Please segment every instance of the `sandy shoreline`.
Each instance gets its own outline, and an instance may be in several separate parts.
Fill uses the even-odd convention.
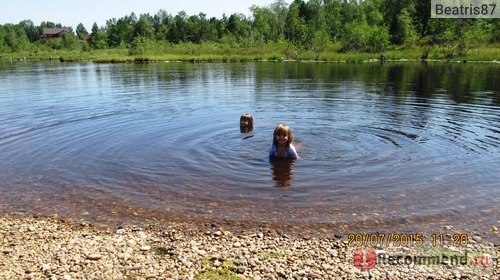
[[[447,242],[444,246],[433,246],[427,242],[410,246],[380,246],[360,248],[351,245],[347,236],[311,236],[264,227],[245,227],[240,230],[220,224],[197,225],[188,223],[172,222],[161,226],[152,226],[144,228],[133,226],[113,229],[97,227],[82,223],[75,223],[48,218],[22,218],[5,215],[0,218],[0,279],[499,279],[497,258],[499,245],[475,235],[464,247],[457,247]],[[377,261],[372,269],[359,269],[363,265],[371,265],[367,261],[372,251],[377,255]],[[436,263],[419,263],[415,257],[440,258]],[[365,259],[356,263],[353,256],[361,254]]]

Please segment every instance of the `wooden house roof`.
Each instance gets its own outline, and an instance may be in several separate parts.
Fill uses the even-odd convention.
[[[70,31],[68,29],[64,28],[43,28],[43,35],[58,35],[66,32],[69,33]]]

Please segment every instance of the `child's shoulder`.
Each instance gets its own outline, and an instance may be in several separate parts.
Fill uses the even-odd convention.
[[[293,158],[294,159],[298,159],[299,157],[295,147],[293,144],[289,144],[287,153],[289,157]]]

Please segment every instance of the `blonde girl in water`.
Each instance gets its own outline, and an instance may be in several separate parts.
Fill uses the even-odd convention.
[[[275,128],[273,135],[273,142],[270,146],[269,151],[269,156],[271,159],[276,158],[281,158],[298,159],[298,155],[296,149],[293,144],[293,135],[291,129],[288,125],[284,124],[278,124]]]

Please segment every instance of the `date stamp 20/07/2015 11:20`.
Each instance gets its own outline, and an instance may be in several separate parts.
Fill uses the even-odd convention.
[[[441,246],[448,245],[456,247],[466,247],[469,242],[469,235],[464,233],[445,234],[443,233],[434,233],[427,236],[421,233],[349,233],[347,237],[348,246],[355,247],[415,247],[413,246],[420,247],[428,244],[432,246]]]
[[[362,270],[371,269],[378,265],[382,266],[391,265],[425,265],[429,266],[436,265],[479,267],[489,269],[498,267],[498,257],[490,252],[476,252],[464,250],[469,244],[469,235],[464,233],[445,234],[443,233],[434,233],[427,236],[421,233],[350,233],[347,240],[348,246],[354,247],[353,256],[353,265]],[[400,247],[407,248],[420,248],[422,250],[397,252]],[[396,248],[396,251],[391,250],[387,251],[382,248],[391,247]]]

